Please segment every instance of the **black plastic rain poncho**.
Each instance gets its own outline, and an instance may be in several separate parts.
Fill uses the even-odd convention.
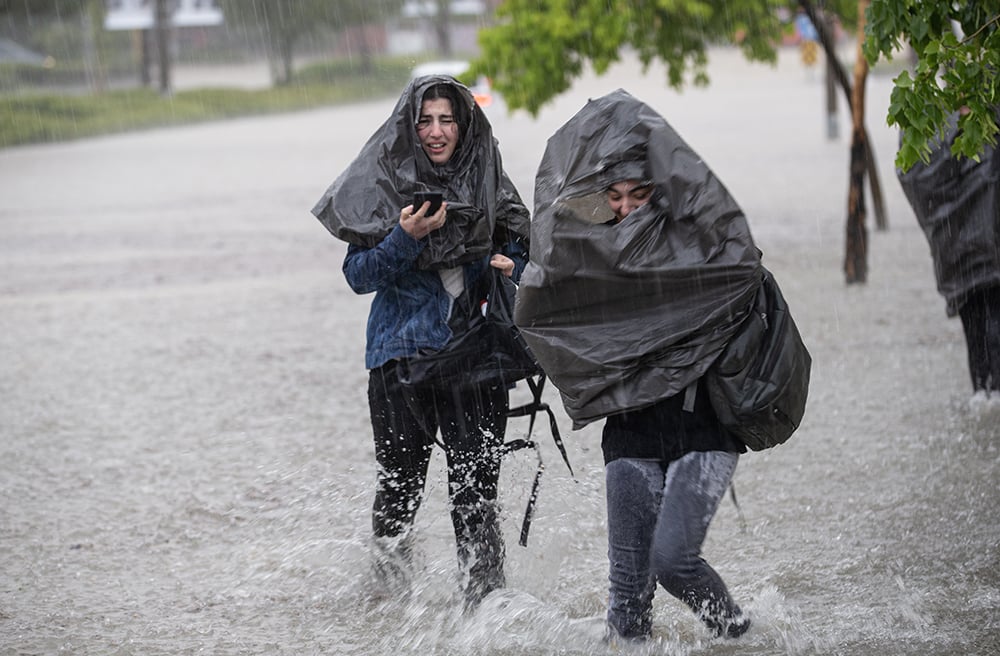
[[[537,175],[530,261],[521,279],[514,319],[547,374],[561,393],[564,405],[576,428],[608,415],[648,406],[682,391],[706,372],[746,314],[760,284],[760,257],[741,209],[703,161],[653,109],[621,90],[590,102],[550,138]],[[627,178],[649,181],[655,186],[651,200],[615,226],[607,223],[613,216],[603,193],[610,184]]]
[[[416,261],[419,268],[428,269],[452,267],[487,255],[492,252],[495,228],[507,229],[508,233],[499,235],[503,239],[529,236],[529,215],[513,185],[504,173],[499,150],[490,125],[468,89],[449,76],[426,76],[412,80],[401,96],[388,120],[375,132],[349,167],[332,183],[312,211],[333,235],[349,243],[370,248],[376,246],[399,222],[400,209],[412,203],[414,191],[442,191],[448,206],[447,223],[427,237],[427,246]],[[425,155],[417,138],[415,127],[424,93],[432,86],[441,83],[453,85],[467,106],[454,109],[461,131],[457,150],[444,166],[435,166]]]
[[[969,294],[978,289],[1000,285],[1000,158],[995,147],[987,147],[978,162],[967,158],[957,158],[950,153],[957,133],[957,115],[953,115],[943,140],[934,144],[928,163],[918,162],[906,173],[897,170],[897,176],[929,243],[939,292],[945,297],[947,316],[956,316]]]

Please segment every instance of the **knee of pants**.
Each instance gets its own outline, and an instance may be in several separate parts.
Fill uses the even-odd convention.
[[[478,462],[472,461],[459,463],[451,464],[449,468],[449,496],[454,506],[466,506],[471,507],[495,501],[497,496],[499,477],[499,464],[489,461]]]
[[[457,530],[461,528],[470,533],[475,533],[484,528],[488,529],[499,526],[499,510],[496,503],[492,501],[481,501],[477,503],[466,505],[452,505],[451,516]]]
[[[701,579],[703,562],[700,556],[676,547],[664,549],[654,548],[651,557],[651,570],[657,582],[669,592],[676,595],[687,588],[691,582]]]

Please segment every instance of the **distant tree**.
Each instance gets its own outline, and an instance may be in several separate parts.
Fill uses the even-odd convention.
[[[904,44],[908,44],[917,59],[914,71],[905,70],[895,78],[887,119],[889,124],[898,126],[902,131],[901,145],[896,157],[896,165],[906,171],[919,160],[929,158],[931,141],[942,133],[948,116],[964,106],[970,111],[959,118],[959,133],[954,142],[953,153],[958,156],[976,157],[986,144],[995,145],[998,131],[996,108],[1000,103],[1000,4],[995,0],[965,0],[961,2],[944,2],[932,0],[872,0],[867,20],[864,54],[872,65],[883,56],[890,59],[898,55]]]
[[[100,4],[100,10],[103,11],[103,0],[0,0],[0,33],[10,35],[16,40],[21,40],[25,30],[30,30],[35,27],[58,22],[68,23],[86,19],[84,13],[94,14],[95,2]]]
[[[247,2],[243,0],[223,0],[220,5],[228,24],[259,28],[264,38],[273,82],[278,85],[288,84],[293,78],[293,55],[296,42],[307,33],[325,21],[330,4],[325,0],[300,0],[272,2]]]
[[[103,24],[106,7],[103,0],[5,0],[0,0],[0,32],[8,32],[16,38],[21,31],[37,25],[41,26],[54,23],[61,23],[78,26],[74,32],[80,36],[82,51],[78,54],[81,58],[88,85],[93,91],[102,91],[106,87],[107,77],[104,60],[105,36]]]
[[[342,29],[382,20],[400,8],[402,0],[306,0],[287,0],[275,2],[248,2],[244,0],[222,0],[221,7],[228,23],[260,28],[266,40],[267,51],[274,84],[286,84],[291,81],[294,73],[293,56],[296,43],[306,34],[320,26]]]
[[[165,97],[169,97],[172,93],[171,59],[169,49],[172,9],[168,4],[167,0],[154,0],[153,7],[153,26],[152,30],[156,37],[159,89],[160,94]]]
[[[337,0],[328,17],[327,24],[336,29],[344,29],[356,26],[363,26],[377,24],[399,14],[401,10],[404,0]],[[367,38],[362,38],[360,44],[363,69],[370,72],[372,68],[372,53]]]
[[[437,35],[438,48],[442,56],[450,57],[453,52],[451,37],[451,8],[452,0],[436,0],[436,10],[434,21],[435,31]]]
[[[0,0],[0,16],[7,21],[16,20],[31,20],[38,18],[57,16],[70,16],[79,14],[86,4],[88,0],[29,0]]]
[[[801,5],[817,28],[825,26],[816,3],[810,1],[740,0],[674,0],[670,2],[648,2],[641,0],[505,0],[497,9],[498,24],[480,31],[481,54],[473,64],[471,73],[489,75],[511,109],[524,108],[535,115],[546,102],[567,89],[589,61],[597,74],[603,74],[612,63],[619,61],[623,46],[631,46],[646,69],[657,58],[667,66],[667,85],[681,89],[689,76],[695,85],[707,85],[708,48],[714,43],[736,43],[750,61],[775,62],[775,44],[781,42],[781,14]],[[864,124],[863,95],[867,69],[855,71],[855,86],[837,61],[833,40],[828,29],[821,31],[821,40],[830,62],[835,62],[839,81],[852,108],[853,127],[848,197],[848,220],[845,268],[848,283],[865,282],[867,257],[863,185],[868,173],[878,209],[882,207],[881,191]],[[825,12],[837,14],[844,24],[856,25],[860,0],[828,0],[821,5]]]
[[[582,74],[585,63],[589,61],[598,74],[604,73],[612,63],[619,61],[623,45],[634,48],[643,65],[648,67],[657,57],[667,65],[667,83],[674,88],[682,88],[686,72],[692,72],[694,85],[707,85],[707,50],[712,43],[732,41],[739,34],[739,45],[750,60],[776,62],[774,44],[781,38],[781,24],[775,6],[788,4],[757,0],[678,0],[668,3],[637,0],[504,0],[497,9],[497,24],[480,32],[479,37],[482,53],[475,63],[476,72],[488,74],[511,108],[525,108],[534,115],[549,100],[569,88],[573,80]]]

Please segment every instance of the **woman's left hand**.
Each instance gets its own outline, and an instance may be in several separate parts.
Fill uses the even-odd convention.
[[[507,277],[511,277],[513,273],[515,264],[513,260],[502,254],[495,254],[491,257],[490,266],[498,269]]]

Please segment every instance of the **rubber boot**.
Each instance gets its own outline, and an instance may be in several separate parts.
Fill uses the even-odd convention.
[[[494,502],[486,502],[473,506],[464,506],[456,507],[451,511],[455,528],[459,566],[463,584],[466,611],[474,610],[490,592],[505,587],[504,563],[505,549],[499,522],[497,507]]]

